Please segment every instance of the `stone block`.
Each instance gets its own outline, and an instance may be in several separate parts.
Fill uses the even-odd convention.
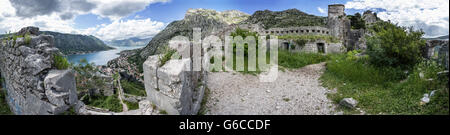
[[[160,68],[157,71],[157,76],[160,81],[164,84],[169,85],[176,83],[179,83],[181,80],[183,71],[187,71],[186,70],[189,65],[190,61],[190,59],[182,59],[180,60],[171,60],[169,61],[164,65]]]
[[[46,69],[51,68],[51,64],[44,56],[36,54],[31,54],[33,55],[30,55],[25,58],[25,62],[27,65],[27,66],[31,71],[33,75],[36,75]]]
[[[50,103],[54,104],[57,106],[70,106],[76,103],[78,99],[77,98],[76,90],[75,77],[73,73],[69,70],[51,70],[48,75],[44,79],[45,93]]]

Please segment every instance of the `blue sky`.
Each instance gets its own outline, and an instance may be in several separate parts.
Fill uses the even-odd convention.
[[[253,14],[255,11],[268,9],[274,11],[280,11],[288,9],[295,8],[307,13],[319,16],[327,16],[327,14],[319,13],[318,6],[326,10],[328,5],[334,3],[345,3],[347,0],[171,0],[170,2],[164,3],[157,3],[149,5],[143,10],[132,14],[128,16],[123,18],[123,20],[135,19],[135,16],[139,16],[143,18],[150,18],[155,21],[161,21],[159,22],[169,23],[175,20],[179,20],[183,19],[185,12],[190,8],[198,8],[213,9],[218,11],[233,10],[238,10],[244,12],[248,14]],[[76,28],[80,28],[82,29],[105,23],[111,23],[111,21],[105,18],[101,19],[97,19],[97,16],[90,14],[78,16],[75,20]],[[347,14],[353,14],[359,10],[346,9]]]
[[[213,9],[218,11],[231,10],[238,10],[252,15],[256,10],[265,10],[280,11],[288,9],[295,8],[307,13],[319,16],[327,16],[327,9],[328,5],[337,3],[346,5],[346,14],[353,14],[357,12],[362,12],[366,10],[376,10],[379,17],[384,20],[390,20],[402,26],[413,26],[424,30],[427,37],[432,37],[444,35],[448,35],[449,31],[448,23],[449,19],[449,0],[30,0],[0,0],[0,32],[9,31],[17,31],[26,26],[36,26],[43,30],[47,30],[67,33],[91,35],[96,36],[105,41],[112,40],[118,40],[135,37],[140,38],[149,38],[154,36],[168,24],[173,21],[183,19],[186,11],[190,8],[196,8]]]

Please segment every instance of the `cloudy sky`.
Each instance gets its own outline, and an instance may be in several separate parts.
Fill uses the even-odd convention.
[[[21,28],[27,26],[38,26],[41,30],[45,30],[77,34],[94,35],[105,41],[116,39],[119,40],[133,37],[144,38],[152,37],[162,30],[169,23],[175,20],[179,20],[183,18],[186,10],[190,8],[201,8],[214,9],[220,11],[235,9],[251,14],[256,11],[266,9],[278,11],[292,8],[296,8],[307,13],[322,16],[327,16],[327,5],[337,3],[346,4],[346,14],[353,14],[357,12],[362,12],[366,10],[372,10],[377,12],[379,17],[384,20],[390,20],[403,26],[413,26],[424,30],[427,37],[432,37],[444,35],[448,35],[449,31],[449,0],[0,0],[0,32],[3,33],[7,31],[17,31]]]

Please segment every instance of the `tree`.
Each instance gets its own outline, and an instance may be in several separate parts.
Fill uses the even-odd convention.
[[[375,35],[367,38],[368,54],[370,57],[370,61],[375,65],[383,66],[400,67],[404,68],[407,67],[411,67],[420,61],[421,55],[421,50],[425,45],[425,40],[421,39],[424,33],[422,30],[414,30],[413,27],[405,28],[407,27],[400,27],[396,24],[393,24],[389,22],[377,22],[370,30]]]
[[[365,22],[360,13],[355,13],[355,15],[353,16],[349,15],[349,19],[351,20],[351,25],[352,29],[365,29]]]

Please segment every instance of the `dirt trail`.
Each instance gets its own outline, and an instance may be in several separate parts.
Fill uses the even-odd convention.
[[[334,106],[329,99],[327,99],[326,94],[331,91],[321,86],[319,79],[325,67],[325,63],[320,63],[289,71],[279,71],[277,80],[275,82],[267,83],[259,82],[258,76],[248,75],[244,75],[240,73],[232,72],[223,72],[209,73],[208,82],[208,86],[211,92],[208,100],[206,106],[208,110],[207,114],[222,115],[226,115],[230,114],[235,115],[269,115],[273,114],[288,115],[308,115],[337,114],[334,110]]]
[[[118,84],[118,97],[120,101],[121,105],[122,103],[123,108],[123,112],[129,111],[128,110],[128,108],[127,103],[126,105],[123,101],[124,96],[123,98],[124,94],[123,89],[122,89],[120,81],[120,77],[119,75],[118,80],[116,80]]]

